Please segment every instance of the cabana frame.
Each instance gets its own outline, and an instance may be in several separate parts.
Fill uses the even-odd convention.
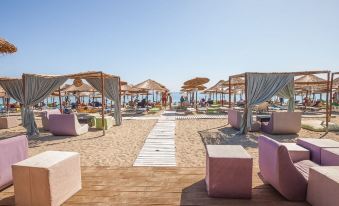
[[[327,80],[326,82],[322,82],[323,84],[326,83],[326,130],[326,134],[328,131],[328,127],[330,111],[329,101],[330,79],[330,74],[331,72],[327,70],[323,71],[311,71],[291,72],[277,72],[267,73],[251,72],[247,72],[235,75],[233,75],[229,76],[229,94],[231,94],[231,86],[235,86],[237,84],[232,84],[232,79],[242,77],[246,78],[245,79],[245,98],[247,102],[248,100],[247,82],[247,78],[248,74],[294,74],[294,76],[308,75],[311,74],[327,74]],[[229,95],[229,108],[231,108],[231,95]],[[245,104],[245,110],[247,110],[247,104]],[[332,73],[332,77],[333,79],[333,75]],[[245,130],[246,132],[248,131],[246,130]]]
[[[337,75],[339,75],[339,72],[333,72],[331,76],[330,91],[330,104],[329,119],[330,122],[331,118],[332,112],[333,96],[333,87],[334,77]]]

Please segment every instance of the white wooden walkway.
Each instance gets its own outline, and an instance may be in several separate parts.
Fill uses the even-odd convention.
[[[176,166],[175,149],[175,125],[176,127],[175,118],[175,112],[165,111],[160,117],[158,121],[155,125],[146,139],[144,145],[139,154],[133,165],[134,166]]]
[[[182,120],[199,119],[227,119],[227,115],[217,115],[201,114],[198,114],[196,115],[179,116],[176,116],[176,119],[178,120]]]

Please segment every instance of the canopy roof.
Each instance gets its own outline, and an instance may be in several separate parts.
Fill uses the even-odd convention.
[[[194,78],[184,82],[184,85],[189,85],[196,86],[208,83],[209,81],[209,79],[204,77],[198,77]]]
[[[127,85],[122,85],[121,87],[121,91],[127,93],[125,92],[132,93],[137,93],[143,90],[137,88],[132,85],[125,84]]]
[[[17,48],[12,44],[4,39],[0,38],[0,54],[6,54],[15,53],[17,50]]]
[[[201,85],[183,85],[182,88],[184,91],[191,91],[196,89],[200,91],[205,90],[206,88],[205,86]]]
[[[208,89],[205,90],[205,92],[224,92],[224,89],[228,86],[228,82],[224,80],[220,80],[218,83]]]
[[[163,91],[167,90],[166,87],[159,83],[153,80],[149,79],[147,80],[146,80],[134,86],[136,88],[146,90]]]

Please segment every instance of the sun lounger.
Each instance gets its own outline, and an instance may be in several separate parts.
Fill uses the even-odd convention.
[[[274,140],[262,135],[258,137],[259,151],[259,163],[260,173],[263,177],[265,181],[271,185],[278,191],[287,199],[293,201],[304,201],[306,198],[307,187],[309,171],[309,168],[314,167],[319,165],[309,160],[302,160],[298,162],[293,163],[288,150],[286,146]]]
[[[69,152],[47,151],[12,165],[14,186],[15,200],[16,205],[35,206],[53,206],[60,205],[81,189],[80,155],[75,152]]]
[[[230,109],[229,111],[228,109],[228,121],[230,125],[234,128],[239,130],[241,126],[243,112],[235,110]],[[260,126],[261,126],[260,122],[256,121],[254,121],[251,127],[250,131],[260,131]]]
[[[298,133],[301,129],[301,113],[299,112],[274,112],[272,114],[269,122],[262,122],[261,127],[262,131],[271,134],[294,134]]]
[[[76,136],[81,135],[88,132],[88,124],[81,125],[78,121],[77,118],[78,117],[74,114],[53,114],[49,115],[49,123],[48,121],[49,126],[49,130],[53,135],[57,135],[64,136],[62,135],[69,136]]]
[[[28,143],[27,138],[25,135],[21,135],[3,140],[0,141],[0,190],[12,184],[12,172],[11,165],[23,160],[27,158],[28,156]]]
[[[6,129],[18,126],[20,125],[20,122],[16,116],[9,116],[5,117],[0,117],[0,129]]]
[[[43,129],[47,131],[49,130],[48,126],[49,116],[51,114],[61,114],[61,113],[59,109],[54,109],[52,110],[47,110],[42,112],[42,117],[41,115],[42,121]]]

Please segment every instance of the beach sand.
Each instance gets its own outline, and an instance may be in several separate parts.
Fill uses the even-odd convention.
[[[102,130],[93,129],[91,128],[88,133],[80,136],[71,137],[59,136],[54,136],[47,132],[42,130],[39,138],[33,138],[29,139],[29,155],[31,156],[48,150],[69,151],[79,152],[81,156],[81,166],[105,166],[128,167],[132,166],[134,161],[143,145],[145,139],[157,120],[123,120],[122,126],[115,126],[106,131],[106,135],[102,137]],[[12,136],[26,132],[22,126],[4,130],[0,130],[0,138]],[[41,120],[37,119],[38,128],[41,128]]]

